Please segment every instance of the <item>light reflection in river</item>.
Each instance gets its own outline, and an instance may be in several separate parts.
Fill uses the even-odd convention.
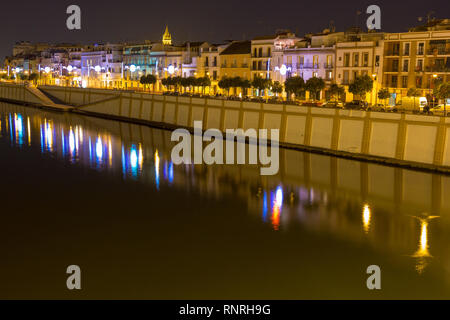
[[[193,165],[174,166],[170,158],[170,152],[159,145],[145,142],[141,139],[125,137],[116,132],[112,133],[105,129],[75,121],[62,121],[49,115],[10,112],[1,114],[0,125],[3,135],[10,138],[10,143],[22,148],[26,140],[30,146],[39,145],[42,153],[60,154],[70,162],[89,166],[94,169],[118,172],[126,179],[151,181],[158,191],[166,187],[186,187],[191,185],[201,188],[203,176],[214,172],[214,179],[223,178],[211,168],[195,171]],[[246,198],[252,211],[257,212],[259,220],[275,232],[286,230],[287,225],[296,221],[318,229],[326,229],[330,232],[340,232],[356,239],[360,236],[370,234],[364,241],[384,241],[383,236],[376,234],[380,212],[374,204],[363,197],[357,200],[352,199],[355,209],[349,206],[348,195],[336,196],[332,188],[321,188],[310,183],[286,183],[278,176],[270,183],[256,179],[253,180],[230,175],[228,184],[210,183],[206,189],[207,193],[225,194],[226,186],[230,187],[229,193]],[[430,218],[420,220],[420,225],[402,235],[402,242],[399,256],[408,255],[416,250],[413,256],[417,272],[422,274],[432,258],[429,239],[430,235],[429,222]],[[405,228],[403,221],[397,223],[398,229]],[[418,232],[420,237],[418,250],[416,239]],[[386,249],[395,245],[384,243]],[[40,137],[40,141],[33,141],[32,137]]]
[[[367,233],[369,232],[371,216],[371,212],[370,208],[368,204],[365,204],[363,208],[363,226],[365,233]]]

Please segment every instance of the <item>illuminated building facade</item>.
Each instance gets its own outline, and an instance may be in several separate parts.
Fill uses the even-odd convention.
[[[441,20],[431,21],[424,26],[413,28],[409,32],[401,33],[389,33],[385,35],[384,58],[384,65],[382,85],[390,90],[393,102],[405,99],[407,92],[409,88],[418,88],[421,92],[422,96],[430,95],[435,87],[435,81],[450,81],[450,19]]]
[[[95,45],[92,47],[81,53],[81,68],[82,86],[88,86],[101,87],[105,88],[112,87],[122,87],[123,65],[123,45],[119,44],[106,44],[102,45]]]
[[[219,45],[210,45],[207,47],[201,49],[200,54],[197,61],[197,75],[201,77],[209,77],[211,81],[211,93],[218,93],[218,84],[220,72],[220,53],[227,48],[229,44],[223,44]]]
[[[373,89],[366,97],[367,101],[373,104],[378,102],[377,93],[381,87],[381,81],[383,73],[383,45],[384,33],[363,33],[357,30],[351,30],[345,33],[345,38],[336,44],[336,74],[335,83],[342,85],[346,88],[346,101],[350,101],[354,99],[353,95],[348,92],[348,86],[359,76],[367,75],[373,78],[374,82]]]
[[[252,79],[258,76],[270,79],[274,79],[275,64],[273,60],[273,54],[275,50],[281,50],[288,47],[293,47],[299,39],[292,33],[288,31],[284,31],[274,35],[258,37],[251,40],[251,77]]]

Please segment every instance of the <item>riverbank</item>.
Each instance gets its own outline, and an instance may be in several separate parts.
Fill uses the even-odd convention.
[[[68,111],[86,115],[152,126],[165,129],[186,128],[192,131],[194,121],[202,121],[204,130],[215,128],[224,132],[228,129],[280,129],[280,146],[288,148],[391,165],[437,172],[450,173],[450,119],[434,116],[333,109],[288,105],[177,96],[171,96],[102,89],[88,89],[65,87],[44,86],[39,88],[49,96],[64,102]],[[0,98],[30,103],[24,95],[11,96],[18,90],[10,87],[6,90],[0,83]]]

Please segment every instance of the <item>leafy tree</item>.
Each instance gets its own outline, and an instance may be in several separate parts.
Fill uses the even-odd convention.
[[[421,95],[421,91],[419,89],[415,88],[409,88],[407,92],[407,96],[409,97],[413,97],[414,99],[414,109],[416,105],[415,100],[416,102],[416,97],[420,97]]]
[[[226,90],[228,95],[229,95],[231,86],[232,88],[232,82],[231,78],[225,77],[224,77],[218,82],[218,86],[222,89]]]
[[[435,92],[435,96],[440,99],[443,99],[444,101],[444,113],[445,117],[447,115],[446,110],[446,102],[447,100],[450,96],[450,82],[443,82],[436,88]]]
[[[322,90],[325,88],[325,83],[323,79],[318,77],[313,77],[309,79],[308,79],[305,85],[307,92],[308,90],[313,97],[314,95],[314,100],[317,100],[317,94]]]
[[[37,83],[36,82],[38,79],[39,75],[36,73],[31,73],[29,77],[29,80],[33,82],[33,83]]]
[[[164,78],[161,80],[161,84],[170,90],[171,82],[170,78]]]
[[[263,78],[257,75],[253,80],[252,83],[252,85],[254,88],[259,90],[259,94],[263,93],[265,89],[269,88],[271,86],[272,80],[265,78]]]
[[[173,77],[173,84],[175,88],[175,91],[178,92],[178,88],[181,86],[182,78],[183,77],[177,76],[175,77]]]
[[[364,76],[359,76],[355,78],[351,84],[349,86],[349,92],[359,97],[364,100],[365,100],[367,92],[371,91],[373,87],[373,80],[370,76],[366,75],[362,75]]]
[[[147,76],[147,82],[150,86],[151,84],[154,92],[154,85],[155,85],[157,81],[157,77],[155,75],[149,74]]]
[[[237,76],[230,79],[231,87],[234,88],[234,94],[237,95],[237,88],[241,88],[241,86],[243,79],[241,77]]]
[[[248,89],[252,87],[251,81],[247,80],[248,79],[243,79],[240,84],[240,88],[241,88],[244,94],[244,95],[248,95]]]
[[[328,91],[329,91],[331,96],[335,98],[336,101],[340,98],[345,94],[345,88],[335,83],[332,83],[329,88]]]
[[[150,75],[145,75],[141,76],[140,81],[141,84],[144,85],[144,89],[147,86],[153,85],[155,84],[157,80],[156,76],[149,74]]]
[[[385,100],[389,98],[390,97],[390,93],[388,89],[386,88],[384,88],[379,90],[377,95],[380,100],[384,100],[385,102],[384,104],[386,104],[386,102]]]
[[[288,99],[288,101],[293,93],[296,97],[296,98],[300,96],[305,90],[305,83],[302,77],[297,76],[293,77],[287,78],[284,84],[286,93],[287,93]]]
[[[20,73],[19,76],[20,80],[25,81],[26,79],[27,81],[29,77],[27,77],[29,76],[23,73]]]
[[[200,85],[202,88],[202,94],[206,93],[205,92],[205,88],[207,87],[210,87],[211,85],[211,81],[209,77],[207,76],[205,76],[200,78]]]
[[[278,98],[278,95],[282,93],[283,91],[283,87],[281,83],[279,81],[275,81],[272,86],[272,92],[274,92]]]
[[[181,85],[184,89],[184,92],[186,92],[186,89],[191,86],[191,79],[189,78],[183,77],[181,80]]]

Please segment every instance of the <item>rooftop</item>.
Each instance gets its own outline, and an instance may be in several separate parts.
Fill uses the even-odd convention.
[[[250,54],[251,52],[251,41],[236,41],[232,43],[225,49],[225,50],[220,53],[220,55],[224,55],[243,54]]]

